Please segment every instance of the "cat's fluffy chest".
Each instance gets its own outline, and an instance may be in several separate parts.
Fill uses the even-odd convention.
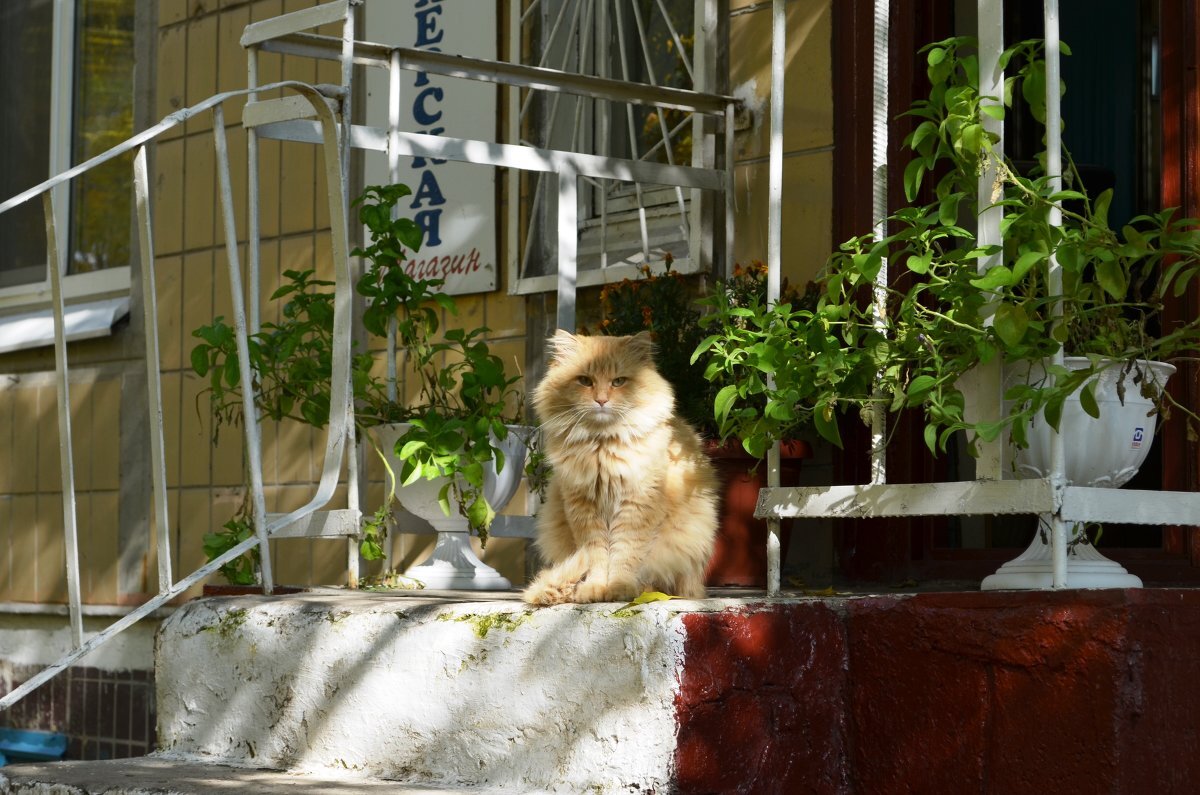
[[[642,496],[657,490],[661,482],[663,469],[671,457],[667,442],[667,434],[664,429],[635,442],[613,438],[599,438],[565,445],[552,456],[556,474],[564,488],[592,500],[607,509],[600,512],[611,514],[617,509],[622,500]]]

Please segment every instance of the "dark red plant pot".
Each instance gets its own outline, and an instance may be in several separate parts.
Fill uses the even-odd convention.
[[[255,586],[224,584],[204,584],[203,589],[203,597],[227,596],[263,595],[262,586]],[[300,593],[304,590],[301,586],[277,585],[273,587],[273,595],[284,595]]]
[[[767,521],[753,517],[759,490],[766,486],[766,464],[748,455],[736,441],[722,446],[710,445],[707,451],[716,466],[721,485],[720,518],[715,550],[706,572],[706,584],[710,586],[736,586],[766,588],[766,555]],[[798,485],[802,459],[811,457],[811,449],[805,441],[795,440],[781,444],[781,486]],[[781,558],[786,561],[792,521],[784,520],[780,526]]]

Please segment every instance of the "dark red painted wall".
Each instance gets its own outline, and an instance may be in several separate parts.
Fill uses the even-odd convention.
[[[677,772],[680,792],[694,793],[1148,793],[1200,793],[1200,590],[1132,590],[1019,593],[962,593],[834,599],[754,605],[725,612],[687,615],[686,661],[681,683]]]

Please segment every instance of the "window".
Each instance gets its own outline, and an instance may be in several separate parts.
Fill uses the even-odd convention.
[[[0,128],[0,199],[7,199],[133,135],[134,0],[5,0],[0,6],[0,96],[6,113]],[[131,242],[131,160],[121,157],[74,180],[63,200],[69,199],[67,274],[82,274],[123,268],[126,286]],[[46,256],[42,203],[33,201],[0,216],[0,293],[17,294],[46,279]]]
[[[554,3],[529,1],[520,16],[523,61],[531,65],[619,80],[625,83],[716,92],[715,29],[707,40],[697,34],[703,16],[718,17],[715,0],[623,0],[617,3],[576,0]],[[593,284],[631,275],[642,262],[659,262],[669,252],[677,270],[699,270],[700,230],[712,227],[700,222],[699,191],[652,184],[585,178],[579,184],[579,284]],[[522,141],[539,147],[665,164],[704,165],[693,160],[692,141],[699,118],[678,110],[552,93],[532,92],[521,94],[519,117]],[[519,270],[521,284],[546,284],[537,278],[555,273],[552,225],[556,216],[555,195],[541,174],[525,176],[529,216],[522,219]]]

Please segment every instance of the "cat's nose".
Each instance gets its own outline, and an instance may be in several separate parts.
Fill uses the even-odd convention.
[[[608,397],[597,397],[593,400],[600,406],[606,405],[608,401]]]

